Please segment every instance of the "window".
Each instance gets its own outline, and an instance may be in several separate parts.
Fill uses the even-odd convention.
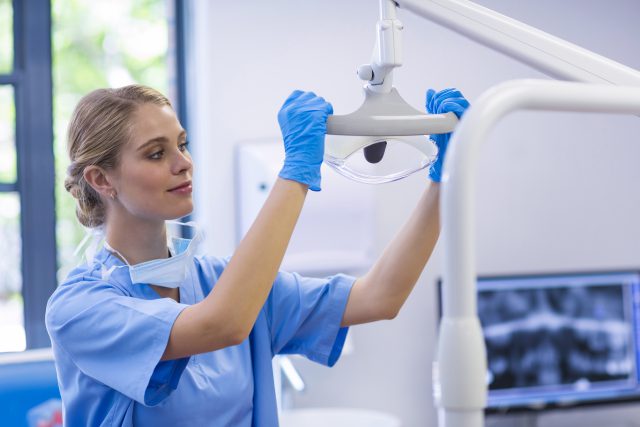
[[[46,297],[55,287],[55,261],[52,139],[49,12],[48,0],[23,1],[0,0],[0,248],[3,252],[0,262],[0,351],[13,351],[45,345],[48,341],[43,319]]]
[[[11,0],[0,0],[0,74],[9,74],[13,67],[13,9]]]
[[[174,28],[174,16],[181,16],[182,0],[114,0],[106,3],[89,0],[0,0],[0,251],[0,351],[18,351],[50,345],[43,319],[46,302],[60,281],[81,257],[73,253],[85,233],[75,218],[75,201],[63,188],[68,161],[66,151],[66,128],[73,109],[81,96],[98,87],[119,86],[135,82],[155,87],[173,100],[180,92],[181,68],[169,46],[178,49],[181,43],[180,31]]]
[[[75,251],[85,235],[85,231],[75,217],[75,201],[63,187],[68,161],[66,147],[66,131],[71,114],[80,98],[92,90],[103,87],[117,87],[135,83],[151,86],[165,94],[174,91],[169,82],[169,13],[173,5],[165,0],[121,0],[105,2],[97,2],[89,0],[52,0],[53,16],[53,47],[54,105],[56,181],[56,235],[59,265],[58,282],[62,281],[70,270],[80,261],[82,253]]]

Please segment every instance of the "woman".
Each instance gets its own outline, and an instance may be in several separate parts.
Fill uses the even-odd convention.
[[[165,221],[185,216],[192,211],[192,161],[187,148],[186,134],[167,99],[153,89],[136,85],[115,89],[99,89],[81,99],[68,128],[70,164],[65,186],[78,201],[77,214],[81,223],[104,233],[104,247],[69,274],[50,299],[45,319],[52,340],[67,426],[252,426],[278,426],[271,360],[275,353],[297,353],[330,367],[338,360],[349,325],[394,318],[407,298],[430,255],[438,236],[438,184],[429,186],[411,218],[368,273],[357,279],[343,275],[317,279],[278,271],[308,189],[319,190],[327,116],[332,113],[331,105],[312,93],[296,91],[286,101],[278,115],[286,152],[283,169],[255,222],[230,260],[192,255],[201,235],[196,231],[193,240],[176,240],[168,247]],[[453,111],[460,116],[469,104],[458,91],[427,92],[427,109],[434,113]],[[440,155],[430,170],[431,179],[438,182],[449,135],[437,135]]]

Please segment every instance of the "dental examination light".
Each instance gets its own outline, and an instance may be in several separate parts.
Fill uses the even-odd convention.
[[[379,0],[380,19],[376,27],[376,39],[371,63],[358,66],[357,75],[364,83],[364,103],[352,114],[328,116],[324,162],[346,177],[357,181],[376,184],[398,180],[429,166],[437,154],[437,149],[427,135],[451,132],[457,124],[457,117],[452,113],[431,115],[415,109],[404,101],[392,84],[393,69],[402,65],[402,51],[401,47],[403,24],[396,18],[396,7],[406,9],[529,65],[555,78],[593,83],[638,85],[637,71],[467,0]]]
[[[357,135],[359,140],[348,143],[328,139],[325,147],[327,163],[335,162],[339,172],[354,174],[353,178],[371,182],[376,180],[370,175],[350,170],[345,164],[358,151],[373,151],[368,156],[374,161],[381,159],[386,147],[380,144],[392,135],[399,137],[451,131],[456,126],[444,165],[441,199],[442,236],[444,253],[442,311],[436,360],[433,373],[434,392],[440,427],[483,427],[487,397],[487,372],[486,349],[477,312],[476,292],[474,201],[474,173],[481,146],[495,125],[511,112],[523,110],[587,112],[599,112],[640,115],[640,72],[474,3],[463,0],[388,0],[380,2],[382,19],[378,26],[378,47],[371,65],[359,68],[359,75],[369,82],[365,87],[365,101],[362,107],[351,115],[329,117],[328,133],[344,138],[348,135]],[[391,86],[390,72],[402,62],[397,54],[402,26],[395,18],[395,5],[448,28],[488,47],[503,53],[557,79],[573,81],[519,80],[503,83],[486,91],[468,110],[458,126],[453,122],[444,124],[444,117],[425,118],[416,113],[410,114],[404,102],[398,101],[398,106],[384,104],[395,99],[397,94]],[[382,182],[408,175],[411,170],[405,169],[395,175],[379,177],[377,181]],[[424,145],[413,145],[424,155]]]
[[[379,0],[380,17],[376,29],[376,41],[371,63],[362,65],[357,70],[358,77],[364,81],[364,101],[358,110],[350,114],[329,116],[327,123],[327,136],[325,144],[325,162],[341,174],[356,181],[375,184],[398,180],[429,166],[436,159],[437,149],[427,135],[451,132],[458,121],[455,113],[439,114],[426,114],[410,106],[400,95],[392,84],[393,69],[402,65],[401,40],[402,24],[396,17],[396,4],[390,0]]]

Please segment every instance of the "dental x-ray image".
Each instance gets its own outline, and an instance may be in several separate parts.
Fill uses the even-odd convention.
[[[583,286],[572,286],[560,284],[535,288],[495,289],[479,292],[478,307],[487,347],[488,363],[488,381],[490,390],[559,387],[576,390],[587,390],[596,383],[625,380],[635,376],[635,356],[629,304],[630,291],[620,283]]]

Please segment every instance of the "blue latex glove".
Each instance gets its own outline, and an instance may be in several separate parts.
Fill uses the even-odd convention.
[[[451,112],[455,113],[460,119],[469,106],[469,103],[458,89],[448,88],[436,93],[433,89],[429,89],[426,94],[426,108],[428,113],[433,114],[439,114]],[[441,175],[445,156],[451,133],[444,134],[434,134],[429,137],[435,142],[438,149],[438,155],[434,163],[432,163],[429,169],[429,176],[432,181],[436,182],[440,182],[442,177]]]
[[[279,174],[281,178],[296,181],[308,185],[311,190],[320,191],[320,184],[321,180],[320,169],[324,156],[324,146],[327,116],[333,113],[332,105],[313,93],[295,90],[287,99],[278,114],[278,119],[283,137],[285,149],[285,158],[284,165]]]

